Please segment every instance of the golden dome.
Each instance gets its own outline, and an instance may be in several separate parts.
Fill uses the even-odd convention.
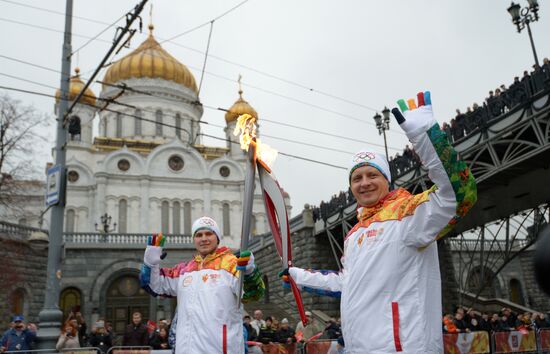
[[[112,64],[107,71],[103,80],[104,82],[112,84],[130,78],[158,78],[173,81],[191,89],[197,94],[197,88],[195,79],[187,67],[181,63],[162,48],[152,35],[153,26],[149,25],[150,32],[149,36],[139,47],[129,54]]]
[[[72,101],[75,99],[85,85],[85,83],[80,79],[79,74],[80,70],[77,66],[75,69],[75,75],[70,79],[69,94],[69,100]],[[88,87],[83,95],[80,100],[81,103],[89,104],[95,107],[96,101],[96,97],[92,90]],[[62,90],[58,89],[55,94],[56,103],[59,103],[61,96],[61,91]]]
[[[243,90],[239,90],[239,99],[230,107],[225,116],[226,123],[230,123],[237,120],[239,116],[244,114],[248,114],[258,119],[258,114],[254,108],[246,101],[242,97]]]

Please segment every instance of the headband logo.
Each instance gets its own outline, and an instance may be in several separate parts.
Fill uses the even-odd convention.
[[[362,161],[366,161],[375,159],[375,154],[370,152],[359,152],[354,156],[353,161],[354,162],[356,163]]]
[[[201,224],[211,226],[211,227],[215,226],[215,221],[210,218],[206,218],[206,217],[201,219]]]

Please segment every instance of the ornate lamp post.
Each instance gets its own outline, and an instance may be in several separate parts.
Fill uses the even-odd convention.
[[[101,224],[95,223],[95,227],[96,231],[98,231],[104,234],[105,237],[107,234],[116,230],[117,223],[115,222],[112,229],[110,228],[112,219],[112,217],[106,213],[100,217]]]
[[[378,113],[377,112],[373,118],[379,131],[379,135],[383,135],[384,139],[384,143],[386,158],[389,160],[386,135],[386,130],[389,130],[390,116],[390,111],[386,106],[382,111],[382,116]]]
[[[538,14],[539,6],[537,0],[527,0],[529,5],[528,7],[521,8],[519,4],[512,2],[509,8],[507,9],[512,17],[513,22],[517,27],[518,34],[526,27],[527,27],[528,32],[533,53],[535,60],[536,65],[539,66],[539,63],[533,39],[532,34],[530,27],[530,23],[538,21],[539,17]]]

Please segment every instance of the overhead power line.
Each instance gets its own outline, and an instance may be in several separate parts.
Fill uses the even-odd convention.
[[[152,122],[152,123],[176,129],[179,129],[189,133],[186,129],[177,126],[162,122],[158,122],[155,120],[145,118],[123,112],[118,111],[107,108],[104,110],[115,113],[119,113],[122,115],[132,117],[144,121]],[[279,151],[278,153],[281,155],[306,161],[315,163],[340,169],[348,169],[345,167],[336,165],[313,159],[308,158]],[[55,95],[47,94],[29,90],[21,89],[5,86],[0,86],[0,89],[41,96],[46,97],[55,98]],[[200,135],[208,137],[215,139],[224,141],[240,145],[240,143],[224,138],[219,137],[212,135],[200,133]],[[82,103],[96,108],[102,108],[90,104]]]
[[[192,105],[200,105],[208,109],[226,112],[231,112],[228,109],[201,104],[199,101],[187,100],[183,98],[179,99],[167,97],[162,97],[146,91],[135,89],[123,84],[112,84],[97,80],[96,82],[104,85],[118,88],[122,90],[125,90],[158,98],[172,100],[178,102],[182,101]],[[305,127],[298,126],[277,121],[264,118],[261,118],[261,120],[272,124],[279,125],[332,137],[363,144],[381,147],[385,145],[365,141],[365,140],[356,139],[346,136],[339,135]],[[50,88],[57,89],[56,87],[44,84],[34,81],[11,75],[3,73],[0,73],[1,75],[27,82]],[[57,70],[41,66],[14,58],[4,56],[0,55],[1,57],[25,64],[34,66],[55,72],[60,72]],[[145,112],[154,113],[156,112],[134,106],[112,101],[108,101],[108,103],[113,103],[130,108],[138,109],[138,108]],[[290,141],[290,139],[267,135],[263,134],[263,136],[284,141],[299,143],[295,141]],[[199,124],[207,124],[213,127],[226,128],[219,125],[212,124],[201,120],[200,119]],[[336,152],[349,153],[351,152],[331,148],[328,149]],[[388,146],[388,148],[397,151],[402,151],[402,148]],[[322,148],[327,148],[319,145],[309,144],[312,146]],[[189,119],[185,117],[180,117],[183,119]],[[166,115],[169,116],[176,116],[174,115]]]

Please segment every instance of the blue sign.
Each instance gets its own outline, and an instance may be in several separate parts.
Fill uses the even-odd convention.
[[[57,165],[47,170],[46,196],[45,201],[46,206],[50,206],[59,203],[60,199],[61,183],[61,165]]]

